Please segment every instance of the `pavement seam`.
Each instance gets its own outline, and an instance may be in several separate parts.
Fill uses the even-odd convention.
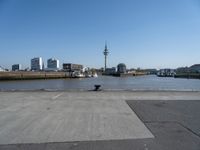
[[[53,101],[54,100],[63,95],[63,91],[62,93],[60,93],[52,97]]]

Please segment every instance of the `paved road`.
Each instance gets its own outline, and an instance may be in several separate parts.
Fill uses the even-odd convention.
[[[0,92],[0,143],[1,141],[0,149],[17,149],[32,150],[59,149],[64,150],[68,149],[83,150],[98,150],[102,149],[109,150],[128,150],[132,149],[145,150],[189,150],[200,150],[200,144],[199,130],[200,124],[200,100],[199,102],[200,92]],[[21,144],[23,143],[32,143],[30,144]]]

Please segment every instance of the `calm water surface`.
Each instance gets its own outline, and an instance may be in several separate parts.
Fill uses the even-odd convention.
[[[120,77],[103,76],[99,76],[98,78],[94,78],[72,79],[62,79],[40,80],[34,80],[12,81],[0,81],[0,90],[37,90],[41,89],[54,90],[92,90],[95,84],[101,84],[103,89],[108,90],[110,89],[115,90],[167,90],[188,91],[200,91],[200,80],[196,79],[188,79],[166,78],[162,78],[152,75],[148,75],[150,76],[129,77],[125,77],[119,78]]]

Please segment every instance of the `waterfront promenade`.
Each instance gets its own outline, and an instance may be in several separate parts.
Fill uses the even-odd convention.
[[[181,92],[135,91],[101,91],[97,92],[91,91],[58,91],[54,92],[42,91],[25,91],[11,92],[0,92],[0,149],[32,149],[56,149],[96,150],[109,149],[117,150],[140,149],[148,150],[152,149],[156,150],[159,149],[166,150],[170,149],[183,150],[189,149],[199,150],[200,146],[200,110],[200,92]]]

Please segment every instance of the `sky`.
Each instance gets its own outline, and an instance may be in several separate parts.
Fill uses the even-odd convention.
[[[190,66],[194,64],[200,63],[200,0],[0,0],[0,66],[11,69],[11,65],[17,63],[22,64],[23,68],[30,67],[30,59],[36,57],[42,57],[45,64],[48,59],[53,57],[59,59],[62,67],[62,63],[75,63],[90,67],[100,68],[104,66],[104,59],[103,52],[106,40],[109,51],[108,60],[108,67],[115,67],[120,63],[125,63],[128,68],[154,68],[158,69],[165,68],[174,68],[186,66]]]

